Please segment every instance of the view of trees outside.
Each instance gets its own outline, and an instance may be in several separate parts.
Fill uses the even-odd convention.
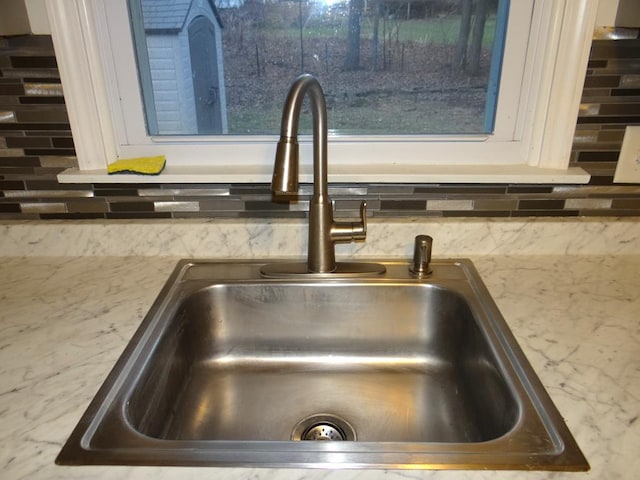
[[[225,0],[217,5],[223,25],[223,46],[229,134],[278,134],[283,101],[291,83],[301,72],[317,76],[326,94],[330,131],[341,134],[432,134],[483,133],[485,104],[496,21],[497,0],[298,0],[294,1],[260,0]],[[302,128],[310,129],[311,118],[302,119]]]

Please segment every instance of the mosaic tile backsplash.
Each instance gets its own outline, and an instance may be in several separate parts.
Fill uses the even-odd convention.
[[[303,185],[297,201],[284,203],[274,202],[267,184],[59,184],[55,176],[66,168],[77,166],[72,137],[50,36],[0,37],[0,219],[120,219],[229,217],[278,218],[305,217],[312,186]],[[640,216],[640,185],[614,185],[612,181],[626,125],[640,125],[640,40],[635,28],[630,38],[619,40],[594,40],[575,135],[571,163],[588,171],[593,176],[589,185],[421,184],[332,184],[330,189],[338,217],[356,216],[360,200],[367,199],[369,215],[379,217],[433,216],[438,217],[611,216]]]

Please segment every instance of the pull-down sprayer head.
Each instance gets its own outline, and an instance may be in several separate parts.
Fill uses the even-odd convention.
[[[304,98],[308,93],[313,120],[313,155],[314,177],[314,193],[322,197],[327,196],[327,114],[325,97],[321,86],[317,79],[311,75],[305,74],[299,76],[292,84],[286,98],[282,115],[280,139],[277,146],[272,184],[272,190],[276,193],[297,193],[298,183],[299,149],[297,140],[299,120]]]
[[[272,181],[272,191],[277,194],[295,193],[298,189],[299,147],[296,137],[289,137],[281,136],[277,146]]]

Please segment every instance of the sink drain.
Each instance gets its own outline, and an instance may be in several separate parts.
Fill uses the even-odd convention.
[[[312,440],[316,441],[318,440],[341,441],[346,440],[345,435],[337,426],[327,423],[320,423],[322,424],[311,425],[302,435],[302,440]]]
[[[291,439],[297,441],[352,441],[356,440],[355,430],[347,421],[335,415],[329,414],[315,414],[301,420],[294,428],[291,435]]]

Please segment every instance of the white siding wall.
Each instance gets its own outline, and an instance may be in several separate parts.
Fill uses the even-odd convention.
[[[178,67],[182,71],[178,39],[177,35],[157,35],[147,34],[147,41],[154,94],[154,99],[159,131],[164,134],[178,134],[187,132],[184,116],[182,110],[182,104],[189,100],[181,93],[184,89],[183,80],[179,75]],[[189,103],[193,104],[193,97]],[[191,89],[191,96],[194,96]]]
[[[182,111],[185,118],[189,123],[190,134],[196,134],[198,130],[195,103],[195,96],[193,84],[191,61],[189,45],[188,26],[188,19],[184,27],[177,40],[177,47],[181,58],[176,64],[176,68],[180,68],[177,74],[182,85],[181,99],[182,103]]]
[[[182,133],[193,134],[197,134],[197,121],[195,109],[195,100],[190,55],[188,43],[188,30],[186,24],[185,27],[175,39],[174,44],[176,76],[178,80],[179,89],[177,93],[183,125],[183,129]]]

